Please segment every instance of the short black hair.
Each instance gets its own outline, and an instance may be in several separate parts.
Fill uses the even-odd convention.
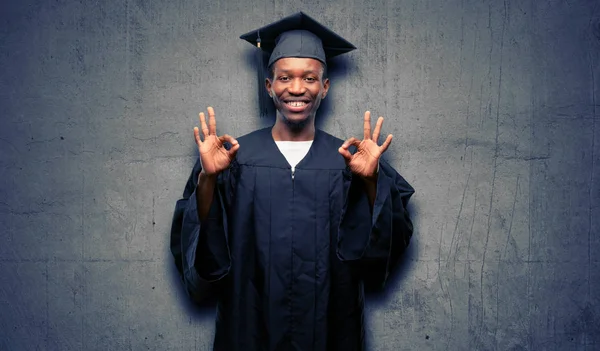
[[[272,80],[274,79],[274,68],[275,64],[273,63],[272,65],[267,68],[268,72],[268,78]],[[327,77],[327,65],[319,61],[321,64],[323,72],[322,77],[322,78],[324,81]]]

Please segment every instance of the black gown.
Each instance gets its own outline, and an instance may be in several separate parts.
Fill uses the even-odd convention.
[[[318,129],[308,153],[296,167],[294,174],[271,136],[271,128],[265,128],[239,138],[240,149],[230,167],[219,176],[213,202],[207,220],[199,222],[195,192],[200,166],[197,162],[188,181],[182,200],[177,201],[171,235],[171,250],[188,292],[197,301],[216,295],[218,300],[214,350],[242,350],[362,350],[364,346],[363,311],[363,293],[365,284],[381,287],[407,246],[412,235],[412,224],[405,206],[415,190],[386,162],[380,162],[375,203],[371,209],[361,180],[350,172],[338,150],[343,141]]]

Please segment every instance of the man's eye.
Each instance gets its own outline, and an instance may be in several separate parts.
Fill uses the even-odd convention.
[[[313,77],[307,77],[306,80],[310,82],[313,82],[317,80]]]
[[[279,76],[279,80],[285,81],[289,80],[289,77],[285,76],[281,76],[280,78]]]

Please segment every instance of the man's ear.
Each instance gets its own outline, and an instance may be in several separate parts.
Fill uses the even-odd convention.
[[[272,84],[269,78],[266,78],[265,81],[265,87],[270,97],[272,97],[271,92]]]
[[[330,83],[329,78],[326,78],[323,84],[324,88],[321,99],[324,99],[328,92],[330,85]]]

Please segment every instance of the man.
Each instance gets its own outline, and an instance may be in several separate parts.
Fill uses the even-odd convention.
[[[321,101],[327,94],[330,83],[325,75],[327,58],[352,49],[351,45],[303,13],[299,13],[241,37],[262,44],[262,48],[271,52],[266,88],[277,110],[276,121],[272,128],[265,128],[236,139],[228,135],[217,136],[215,111],[208,107],[208,125],[204,113],[200,113],[201,131],[195,126],[194,134],[200,155],[191,175],[182,200],[177,202],[172,234],[172,251],[188,292],[199,301],[211,295],[218,297],[215,350],[358,350],[364,349],[363,298],[364,283],[381,287],[407,245],[412,234],[412,226],[406,206],[414,190],[395,170],[379,158],[392,142],[389,134],[381,146],[377,144],[383,121],[380,116],[372,133],[369,111],[364,114],[364,137],[362,141],[354,138],[343,141],[315,128],[315,115]]]

